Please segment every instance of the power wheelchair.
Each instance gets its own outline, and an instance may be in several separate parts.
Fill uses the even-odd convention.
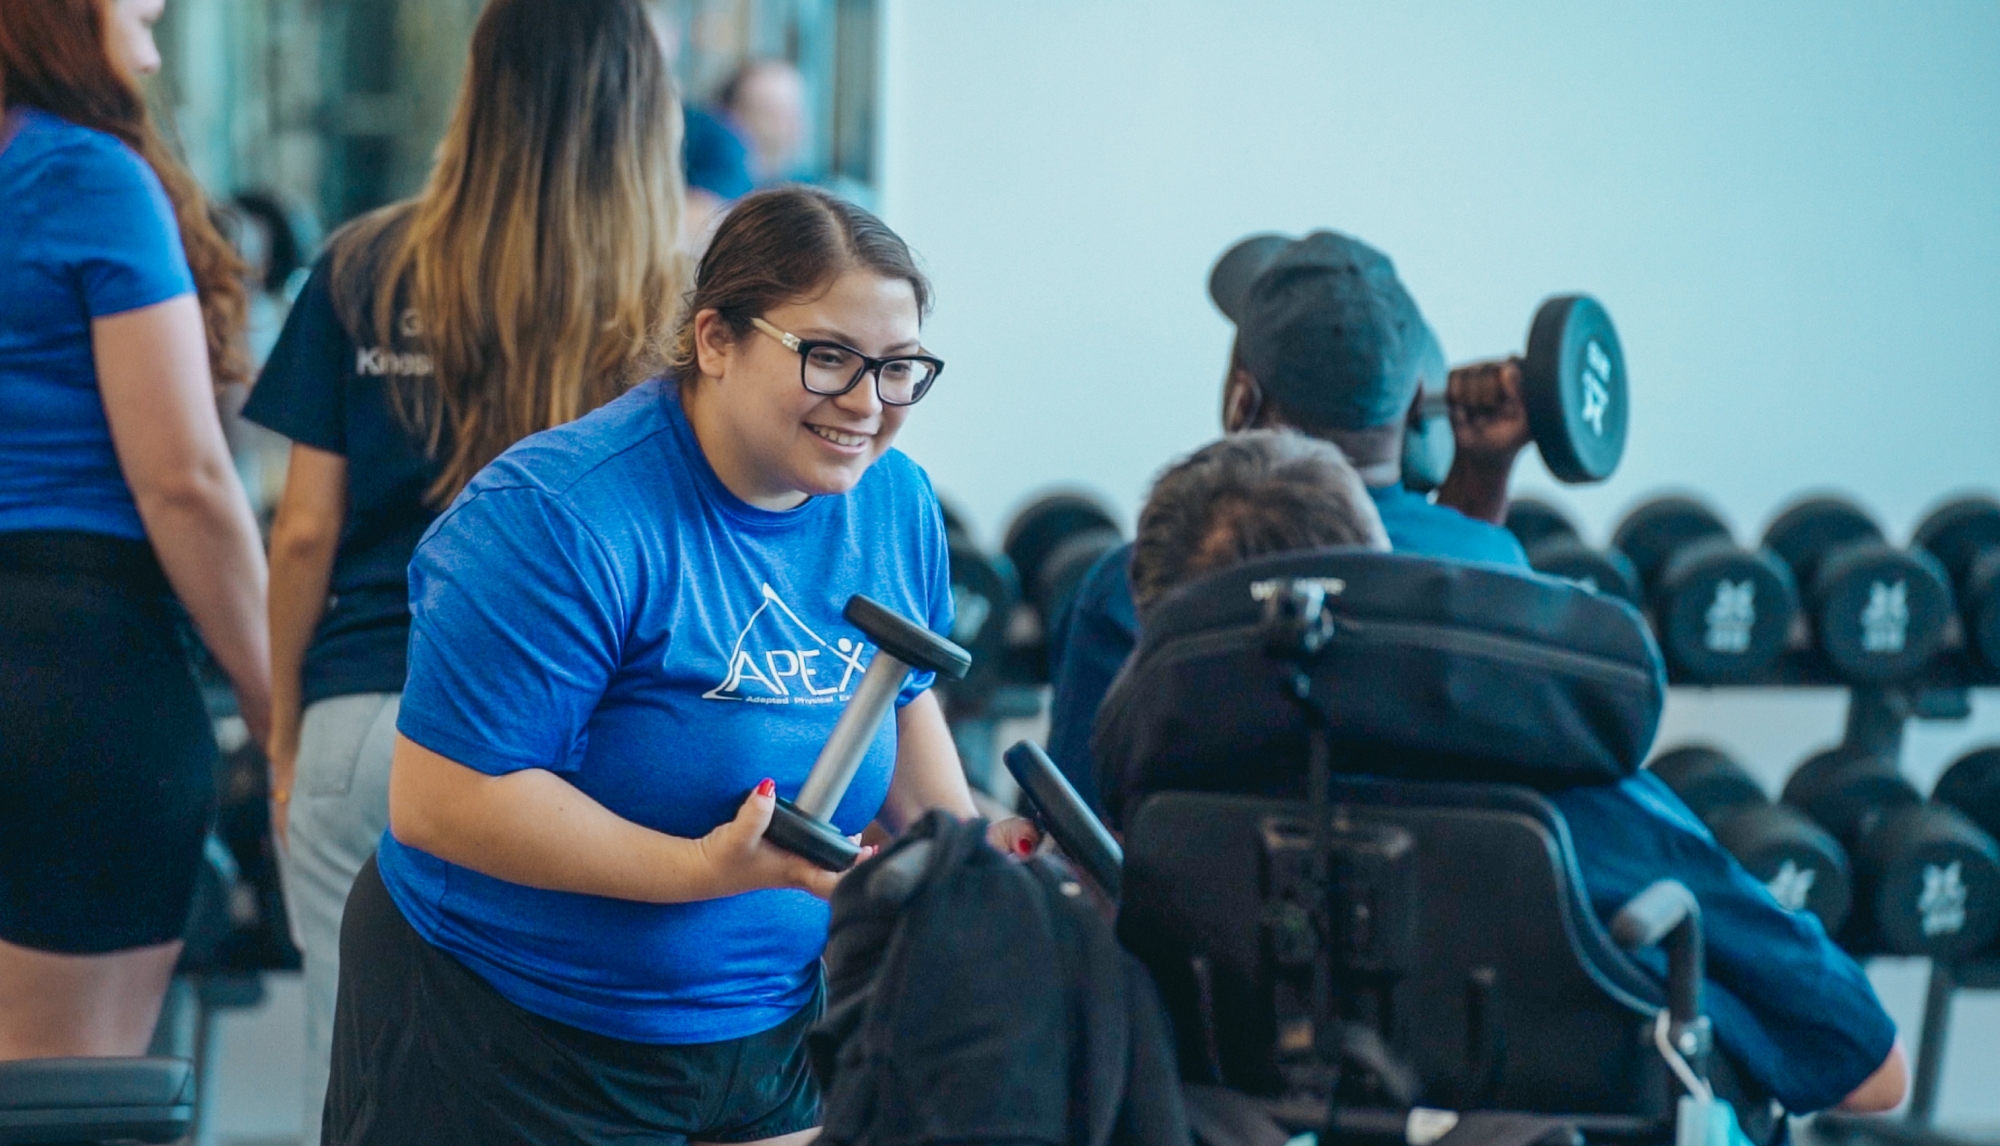
[[[1151,969],[1174,1025],[1192,1127],[1203,1142],[1273,1146],[1304,1130],[1331,1141],[1473,1144],[1703,1142],[1770,1139],[1783,1122],[1718,1053],[1700,1009],[1703,963],[1700,911],[1688,889],[1666,878],[1639,895],[1605,928],[1590,908],[1562,815],[1535,788],[1617,781],[1639,766],[1665,700],[1657,652],[1639,617],[1622,603],[1553,581],[1394,555],[1333,551],[1261,559],[1183,587],[1160,604],[1100,715],[1094,749],[1109,814],[1126,828],[1122,850],[1037,747],[1023,742],[1006,759],[1058,846],[1116,902],[1119,939]],[[1664,945],[1670,971],[1663,985],[1627,953]]]

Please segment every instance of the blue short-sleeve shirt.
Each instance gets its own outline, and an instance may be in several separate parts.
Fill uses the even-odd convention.
[[[17,105],[0,125],[0,198],[7,222],[0,229],[0,531],[76,530],[141,540],[146,534],[117,460],[99,388],[91,339],[91,320],[155,305],[195,290],[172,206],[152,168],[123,142],[35,108]]]
[[[951,629],[952,603],[942,515],[925,473],[900,452],[887,452],[847,495],[816,497],[792,512],[761,511],[733,497],[710,468],[671,388],[655,380],[575,422],[525,439],[480,473],[420,542],[410,570],[412,633],[399,731],[417,743],[485,774],[546,768],[625,819],[680,837],[699,837],[733,817],[745,795],[766,776],[787,796],[795,795],[874,651],[840,613],[856,592],[943,633]],[[384,835],[378,864],[391,895],[416,929],[525,1009],[589,1031],[640,1043],[694,1043],[741,1037],[776,1026],[808,1001],[826,934],[828,906],[802,891],[768,890],[699,903],[655,905],[521,887],[447,862]],[[843,832],[858,832],[879,812],[894,767],[896,723],[887,720],[833,819]],[[906,704],[931,684],[928,674],[912,674],[899,700]]]

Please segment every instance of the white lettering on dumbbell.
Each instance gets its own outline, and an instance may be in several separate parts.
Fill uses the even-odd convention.
[[[1961,861],[1955,861],[1946,866],[1926,865],[1923,871],[1924,887],[1918,902],[1922,931],[1926,937],[1958,933],[1965,926],[1967,893],[1963,880]]]
[[[1904,651],[1909,623],[1906,582],[1898,581],[1892,586],[1879,581],[1872,584],[1868,603],[1863,609],[1860,619],[1863,630],[1863,651],[1875,654],[1895,654]]]
[[[1735,655],[1748,651],[1756,616],[1754,604],[1755,582],[1747,580],[1739,583],[1722,580],[1717,582],[1715,596],[1704,616],[1706,624],[1703,647],[1712,652]]]
[[[1610,397],[1609,387],[1611,363],[1608,355],[1594,339],[1586,345],[1584,356],[1582,418],[1599,437],[1604,433],[1603,421],[1607,411]]]
[[[1290,586],[1297,580],[1310,580],[1318,584],[1326,595],[1331,596],[1344,592],[1345,586],[1344,580],[1337,578],[1315,578],[1313,579],[1269,579],[1253,582],[1250,587],[1250,592],[1253,599],[1260,602],[1268,600],[1281,588]]]
[[[1773,898],[1786,910],[1796,912],[1805,909],[1812,888],[1816,880],[1817,871],[1813,868],[1801,868],[1790,858],[1782,862],[1780,869],[1766,885]]]

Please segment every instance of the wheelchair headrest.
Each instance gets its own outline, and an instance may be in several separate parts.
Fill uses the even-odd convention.
[[[1335,771],[1420,779],[1523,783],[1546,789],[1619,780],[1635,772],[1651,744],[1664,702],[1665,678],[1659,651],[1637,610],[1618,599],[1526,571],[1363,550],[1333,549],[1266,557],[1201,578],[1168,594],[1145,619],[1141,642],[1108,693],[1092,739],[1100,790],[1113,822],[1153,790],[1207,790],[1279,795],[1302,791],[1308,723],[1294,692],[1295,664],[1268,652],[1264,602],[1302,578],[1319,584],[1333,624],[1329,640],[1305,666],[1311,705],[1330,726]]]

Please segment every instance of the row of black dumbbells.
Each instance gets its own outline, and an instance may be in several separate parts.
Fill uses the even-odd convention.
[[[1846,499],[1820,496],[1794,502],[1773,520],[1755,549],[1738,544],[1718,512],[1690,497],[1666,497],[1640,504],[1617,525],[1608,550],[1588,546],[1567,514],[1545,502],[1522,498],[1511,505],[1506,525],[1520,538],[1534,568],[1628,600],[1647,613],[1675,682],[1710,684],[1837,682],[1866,685],[1917,681],[1947,666],[1953,683],[2000,681],[2000,501],[1978,496],[1950,500],[1923,518],[1907,547],[1893,545],[1870,513]]]
[[[2000,746],[1971,751],[1947,767],[1927,801],[1886,759],[1832,748],[1809,757],[1790,777],[1775,803],[1741,765],[1712,746],[1684,746],[1660,754],[1648,765],[1709,828],[1719,842],[1788,909],[1811,911],[1842,946],[1856,954],[1918,955],[1951,960],[1975,955],[2000,959],[2000,786]]]
[[[1126,540],[1115,516],[1105,505],[1085,495],[1065,492],[1045,495],[1029,503],[1008,523],[999,552],[982,550],[959,515],[947,505],[945,514],[956,615],[952,639],[973,654],[972,668],[966,679],[947,687],[948,703],[961,712],[982,705],[996,689],[1007,684],[1036,685],[1050,680],[1049,642],[1054,627],[1092,565]]]

